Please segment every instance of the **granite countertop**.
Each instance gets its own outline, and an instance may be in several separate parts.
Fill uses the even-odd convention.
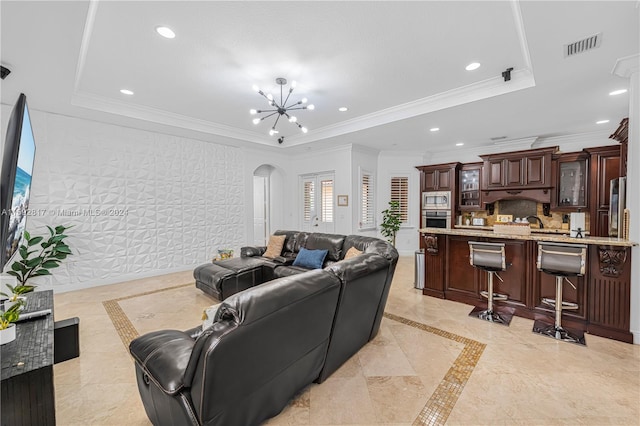
[[[453,229],[433,228],[423,228],[419,229],[419,233],[425,233],[479,237],[483,237],[509,239],[525,240],[558,242],[582,244],[589,244],[619,246],[629,247],[638,245],[638,243],[613,237],[595,237],[587,236],[583,238],[576,238],[570,237],[566,234],[554,233],[536,233],[537,229],[532,229],[532,235],[517,235],[497,233],[493,232],[493,228],[487,226],[483,227],[479,226],[457,226]]]

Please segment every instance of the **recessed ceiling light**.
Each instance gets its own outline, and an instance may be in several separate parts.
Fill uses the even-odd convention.
[[[609,93],[610,96],[613,96],[625,93],[627,92],[627,89],[618,89],[620,90],[616,90]]]
[[[458,143],[456,143],[456,146],[462,146],[465,144],[461,142]]]
[[[433,127],[435,128],[431,128],[430,131],[432,132],[436,132],[440,130],[438,127]]]
[[[338,110],[341,112],[345,112],[349,109],[346,107],[340,107]]]
[[[470,71],[475,70],[479,68],[481,64],[477,62],[474,62],[469,64],[464,68],[468,71]]]
[[[610,120],[606,119],[608,120],[601,120],[596,122],[596,124],[602,124],[609,123]]]
[[[133,91],[126,89],[122,89],[119,91],[123,94],[128,95],[133,95],[134,93]]]
[[[174,31],[167,27],[163,26],[158,26],[160,27],[156,27],[156,32],[162,36],[166,38],[171,39],[175,38],[176,35]]]

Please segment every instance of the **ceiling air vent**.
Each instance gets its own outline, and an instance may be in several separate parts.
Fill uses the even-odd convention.
[[[602,38],[602,33],[596,34],[570,44],[564,45],[564,56],[567,57],[575,55],[593,49],[600,47]]]

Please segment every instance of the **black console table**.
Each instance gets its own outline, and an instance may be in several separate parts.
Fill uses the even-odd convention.
[[[53,291],[33,292],[27,295],[24,313],[51,308],[51,313],[47,316],[16,323],[16,339],[12,342],[1,346],[0,360],[1,364],[1,425],[55,425],[55,410],[53,377],[54,345]]]

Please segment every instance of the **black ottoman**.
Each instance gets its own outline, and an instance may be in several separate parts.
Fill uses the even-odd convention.
[[[249,258],[234,258],[217,261],[198,266],[194,271],[194,277],[196,281],[196,287],[209,294],[221,301],[236,293],[264,282],[263,277],[263,271],[262,267],[264,262],[262,260]]]

